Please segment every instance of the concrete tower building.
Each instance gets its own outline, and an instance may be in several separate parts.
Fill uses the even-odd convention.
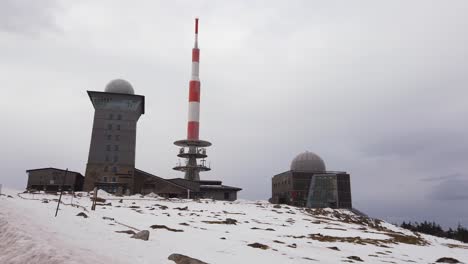
[[[191,79],[189,85],[189,105],[187,131],[187,139],[177,141],[173,143],[180,147],[178,157],[186,159],[185,164],[179,164],[172,169],[185,172],[185,180],[196,181],[200,181],[199,171],[209,171],[210,169],[205,163],[205,158],[207,157],[205,148],[211,146],[210,142],[199,139],[199,124],[200,102],[200,84],[199,73],[200,51],[198,47],[198,17],[195,20],[195,38],[194,47],[192,50],[192,70]],[[201,159],[200,163],[196,160]]]
[[[118,79],[110,82],[106,87],[104,92],[92,91],[87,91],[95,110],[91,140],[88,161],[86,168],[84,186],[84,191],[91,191],[95,186],[112,193],[132,193],[136,192],[135,187],[135,155],[136,133],[137,122],[145,110],[144,104],[145,100],[144,96],[134,94],[134,90],[130,83],[124,80]]]

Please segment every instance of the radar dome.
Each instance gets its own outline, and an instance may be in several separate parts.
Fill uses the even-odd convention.
[[[307,151],[296,156],[291,163],[290,169],[293,171],[312,172],[325,172],[326,170],[325,164],[321,157],[314,153]]]
[[[115,79],[108,83],[105,88],[105,92],[112,93],[130,94],[134,94],[134,90],[132,86],[128,81],[121,79]]]

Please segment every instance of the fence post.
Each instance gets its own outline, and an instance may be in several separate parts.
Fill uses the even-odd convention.
[[[95,210],[96,206],[97,196],[98,188],[96,187],[94,188],[93,201],[91,210]]]
[[[64,185],[65,179],[67,175],[68,171],[68,168],[67,168],[64,175],[61,186],[60,191],[60,195],[59,197],[57,206],[55,216],[56,217],[58,213],[60,202],[61,204],[61,200],[63,192]]]

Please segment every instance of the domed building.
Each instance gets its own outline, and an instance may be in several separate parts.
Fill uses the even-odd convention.
[[[336,208],[352,208],[350,182],[350,175],[345,172],[337,171],[327,171],[324,160],[318,155],[312,152],[307,151],[297,155],[292,161],[290,166],[290,170],[276,175],[272,179],[272,195],[271,202],[278,204],[285,204],[297,206],[305,206],[313,208],[321,208],[325,207]]]
[[[114,93],[129,94],[133,95],[134,94],[134,90],[132,86],[128,81],[121,79],[116,79],[114,80],[113,80],[106,85],[105,90],[106,93]]]

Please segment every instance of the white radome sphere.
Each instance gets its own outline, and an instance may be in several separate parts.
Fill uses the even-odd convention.
[[[132,94],[134,94],[134,90],[132,86],[128,81],[121,79],[115,79],[108,83],[105,88],[105,92],[112,93]]]
[[[322,158],[316,154],[308,151],[301,153],[295,157],[291,163],[290,169],[293,171],[310,172],[325,172],[326,170],[325,164]]]

